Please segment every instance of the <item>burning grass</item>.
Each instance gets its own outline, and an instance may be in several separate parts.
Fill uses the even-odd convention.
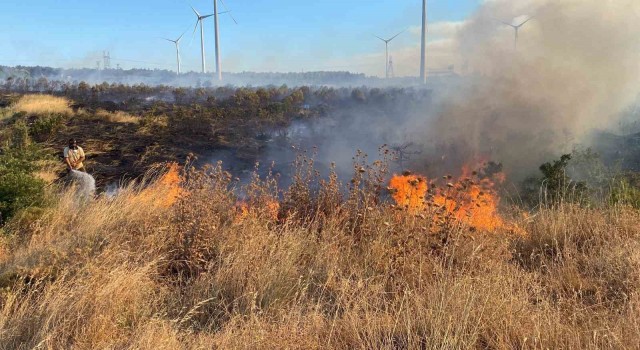
[[[388,188],[394,200],[398,206],[412,214],[424,212],[431,213],[436,221],[449,217],[465,223],[475,229],[490,231],[505,228],[506,224],[499,214],[498,209],[500,198],[496,189],[496,182],[504,182],[504,174],[496,173],[489,176],[480,176],[478,172],[470,171],[466,166],[462,171],[462,175],[455,181],[451,175],[443,177],[442,181],[430,180],[423,176],[409,173],[392,176]]]
[[[375,200],[377,186],[353,186],[346,196],[333,188],[334,183],[324,183],[317,192],[298,183],[290,188],[278,208],[280,220],[275,221],[267,200],[274,200],[272,183],[255,181],[245,189],[244,205],[232,191],[237,185],[220,167],[179,169],[175,167],[141,193],[149,199],[140,201],[141,192],[127,187],[115,198],[100,198],[82,208],[66,195],[37,222],[15,222],[6,227],[1,246],[8,247],[0,257],[0,343],[3,348],[227,348],[266,349],[373,348],[442,349],[636,348],[640,341],[640,254],[640,212],[623,207],[592,209],[568,205],[542,209],[522,225],[527,235],[512,235],[507,228],[495,226],[490,236],[468,231],[469,223],[453,209],[478,200],[489,185],[481,180],[465,185],[465,177],[442,179],[444,186],[416,177],[398,179],[399,186],[408,185],[406,193],[419,196],[428,183],[424,201],[435,204],[444,193],[461,192],[454,208],[443,203],[438,210],[425,205],[412,213]],[[473,211],[473,215],[498,215],[493,210]],[[178,191],[168,198],[166,189],[178,184]],[[367,183],[366,170],[354,182]],[[247,215],[238,220],[239,208],[245,207]],[[429,213],[441,216],[436,221]]]
[[[166,208],[170,207],[176,203],[180,197],[184,195],[184,189],[180,186],[183,179],[181,175],[181,167],[176,163],[170,163],[166,168],[161,176],[147,188],[143,190],[136,196],[135,200],[140,202],[141,205],[147,205],[152,201],[154,206],[159,205]]]
[[[14,111],[35,115],[52,114],[70,115],[73,111],[70,107],[70,102],[66,98],[49,95],[34,95],[23,95],[12,107]]]

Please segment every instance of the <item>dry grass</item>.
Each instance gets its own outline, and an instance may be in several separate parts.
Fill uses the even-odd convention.
[[[34,94],[32,95],[23,95],[12,107],[12,109],[17,112],[22,112],[35,115],[50,114],[55,114],[70,115],[72,111],[69,100],[65,98],[48,95],[38,95]]]
[[[253,213],[237,221],[236,197],[230,191],[230,176],[217,169],[190,173],[181,199],[171,207],[162,205],[169,190],[156,187],[157,201],[148,201],[149,190],[144,192],[144,205],[140,205],[140,194],[129,188],[114,199],[101,198],[80,208],[68,194],[38,222],[9,224],[6,253],[0,255],[0,282],[7,288],[0,296],[0,349],[62,348],[90,349],[99,348],[176,349],[186,348],[261,349],[565,349],[637,348],[640,343],[640,225],[640,212],[624,208],[588,209],[570,206],[541,210],[527,223],[519,223],[527,233],[519,236],[506,232],[471,232],[467,226],[451,220],[433,228],[430,213],[417,217],[378,202],[364,191],[354,191],[342,199],[333,182],[326,183],[316,194],[298,182],[285,196],[277,220],[263,204],[273,199],[273,183],[255,183],[245,189]]]
[[[139,123],[140,118],[134,116],[122,111],[110,112],[102,109],[98,109],[95,113],[95,117],[111,122],[116,123]]]

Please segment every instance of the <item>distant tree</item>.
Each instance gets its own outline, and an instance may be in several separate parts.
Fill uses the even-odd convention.
[[[88,94],[90,87],[86,82],[83,81],[78,84],[77,89],[80,95],[85,96]]]
[[[184,98],[187,94],[187,90],[185,88],[181,87],[177,88],[175,88],[172,92],[174,99],[176,103],[182,103]]]
[[[14,80],[14,78],[10,76],[5,80],[4,87],[5,91],[8,92],[12,91]]]
[[[351,94],[351,98],[356,101],[358,102],[362,102],[366,101],[366,96],[363,90],[359,88],[356,88],[352,90]]]

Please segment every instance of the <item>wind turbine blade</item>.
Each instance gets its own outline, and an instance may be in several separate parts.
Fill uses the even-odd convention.
[[[497,21],[505,25],[515,28],[516,26],[515,27],[512,23],[508,23],[504,21],[498,19],[494,19]]]
[[[212,16],[214,15],[212,14],[208,14],[210,15],[205,15],[199,18],[202,20],[203,20]]]
[[[165,40],[167,41],[174,42],[176,41],[166,38],[160,38]]]
[[[392,38],[388,39],[389,42],[394,39],[398,36],[406,31],[406,29],[400,32],[394,36]]]
[[[177,42],[179,42],[182,38],[186,32],[186,31],[182,33],[176,41]]]
[[[194,7],[190,5],[191,8],[198,18],[199,18],[201,17],[199,13]]]
[[[233,20],[236,25],[238,24],[238,23],[229,10],[228,14],[232,20]]]
[[[517,26],[520,27],[521,27],[529,21],[534,18],[535,18],[535,16],[531,16],[533,17],[530,17],[519,25]]]
[[[195,35],[196,31],[197,31],[198,25],[200,22],[200,18],[196,21],[192,35]]]
[[[223,1],[225,0],[221,0],[221,2],[225,10],[225,11],[229,12],[229,11],[228,7],[227,7],[225,2]]]
[[[384,42],[386,42],[388,41],[376,35],[372,35],[375,37]]]
[[[225,10],[225,13],[228,13],[229,15],[236,25],[239,23],[235,20],[235,19],[231,14],[231,12],[226,5],[227,4],[223,1],[225,0],[221,0],[221,2]]]

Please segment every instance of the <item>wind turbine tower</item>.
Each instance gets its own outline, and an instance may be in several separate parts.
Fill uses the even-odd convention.
[[[397,34],[389,39],[384,39],[380,37],[373,35],[377,38],[384,42],[385,42],[385,76],[388,80],[389,76],[389,54],[388,45],[391,41],[404,32],[404,29],[403,31]]]
[[[217,0],[213,0],[214,10],[214,15],[215,37],[215,50],[216,72],[216,76],[219,81],[223,80],[222,79],[221,65],[219,45],[219,28],[218,19]]]
[[[388,64],[388,69],[389,75],[392,79],[393,78],[395,77],[393,64],[393,60],[392,56],[390,56]]]
[[[514,28],[515,32],[514,47],[514,49],[517,49],[518,37],[520,28],[529,21],[535,17],[532,17],[534,16],[530,17],[523,22],[518,25],[514,25],[514,24],[501,21],[500,22],[504,24],[513,28]]]
[[[175,44],[176,49],[177,65],[177,74],[180,75],[181,73],[181,61],[179,44],[184,34],[185,33],[181,34],[179,38],[175,40],[164,38],[164,40],[166,40]]]
[[[206,15],[202,15],[192,7],[191,7],[193,11],[197,17],[197,20],[194,29],[194,35],[197,28],[199,24],[200,26],[201,38],[201,47],[202,69],[202,73],[206,73],[206,63],[205,54],[204,35],[204,31],[203,20],[209,17],[213,16],[213,14]]]
[[[426,85],[426,46],[427,24],[427,0],[422,0],[422,22],[421,45],[421,57],[420,74],[421,82]]]
[[[221,0],[222,4],[225,8],[225,11],[221,12],[218,12],[218,0],[213,0],[214,9],[214,13],[215,39],[215,44],[216,66],[216,76],[219,81],[223,80],[222,79],[222,74],[220,53],[219,36],[219,27],[218,16],[219,14],[228,13],[232,20],[233,20],[236,25],[238,23],[227,8],[223,0]]]

